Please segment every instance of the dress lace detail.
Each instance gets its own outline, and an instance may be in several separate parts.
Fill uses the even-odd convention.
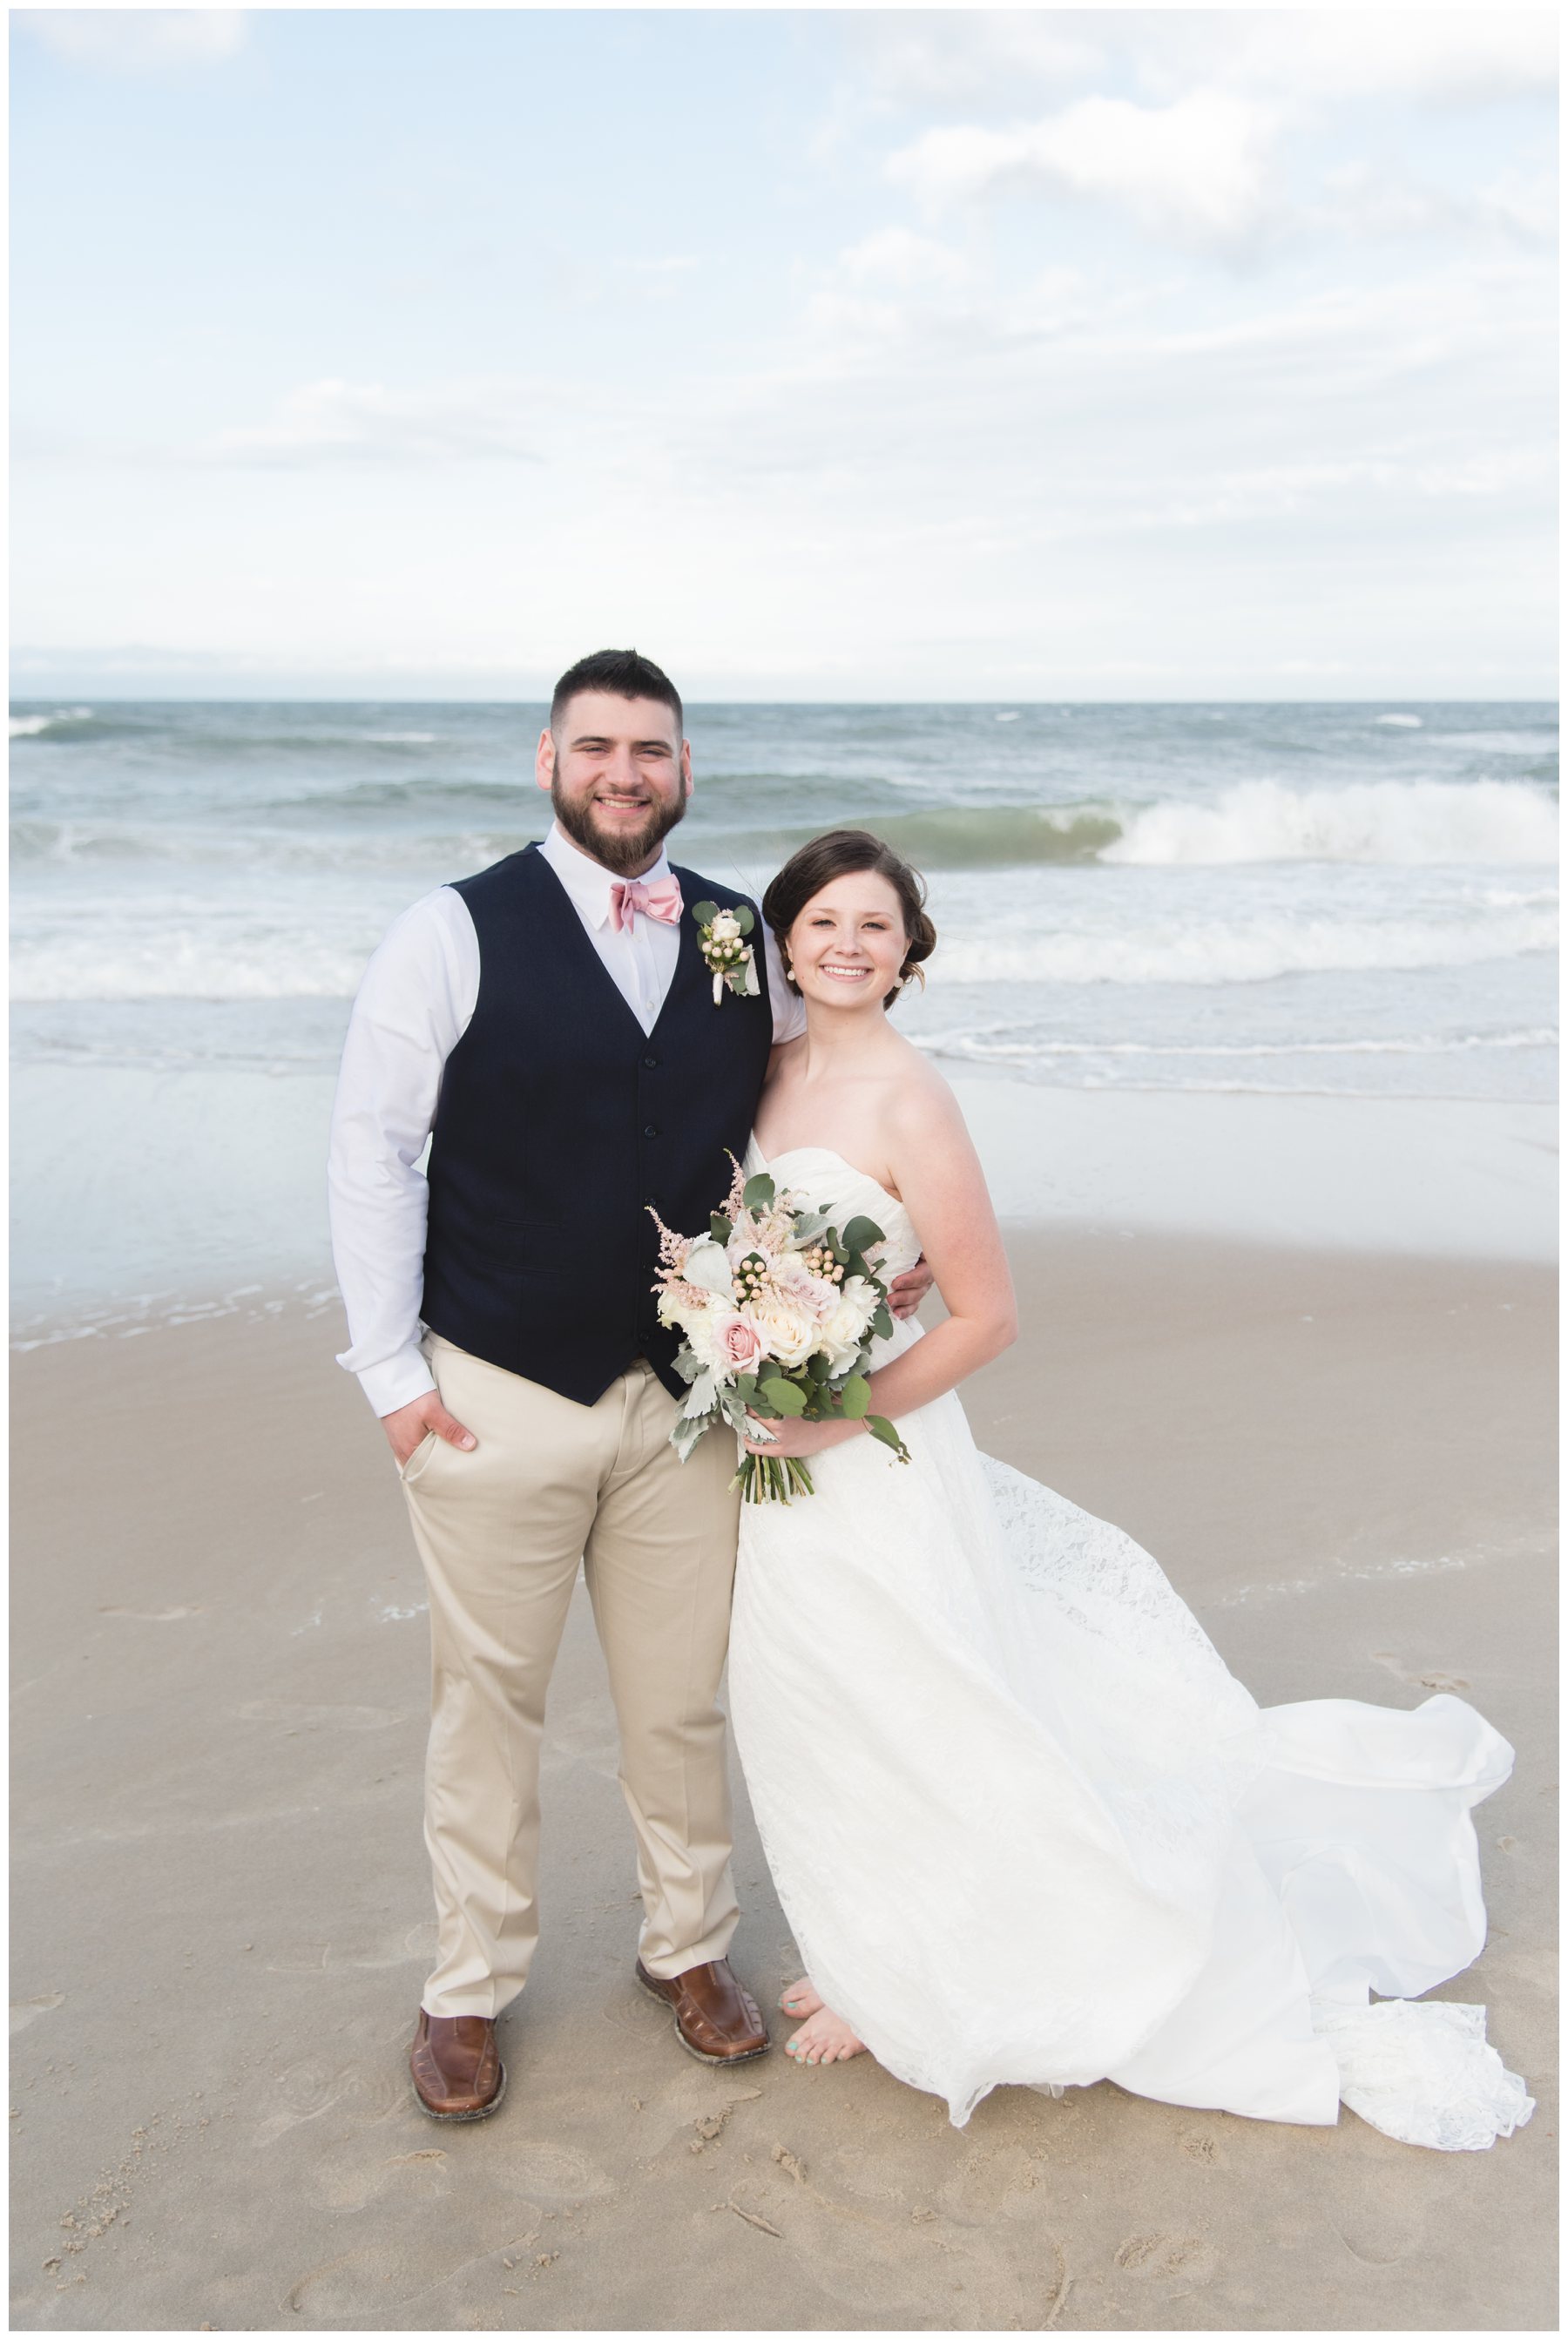
[[[1480,2006],[1452,2002],[1389,2000],[1362,2008],[1315,2005],[1315,2024],[1335,2055],[1342,2100],[1373,2126],[1401,2141],[1444,2151],[1484,2150],[1529,2120],[1535,2107],[1521,2077],[1506,2069],[1495,2049],[1486,2042],[1486,2011]]]
[[[818,1988],[897,2077],[945,2098],[958,2126],[991,2088],[1009,2082],[1059,2091],[1107,2077],[1151,2097],[1273,2118],[1329,2124],[1343,2100],[1392,2135],[1454,2150],[1488,2143],[1530,2117],[1523,2087],[1448,2004],[1402,2005],[1469,1965],[1484,1946],[1484,1917],[1471,1807],[1507,1777],[1513,1753],[1473,1708],[1444,1694],[1409,1713],[1331,1699],[1260,1711],[1150,1556],[1119,1530],[978,1450],[952,1393],[902,1418],[910,1463],[862,1439],[814,1458],[815,1496],[743,1513],[730,1650],[731,1715],[765,1850],[799,1948]],[[884,1227],[890,1274],[914,1263],[919,1240],[901,1203],[829,1149],[793,1148],[769,1165],[781,1184]],[[885,1357],[921,1337],[898,1324]],[[1398,2001],[1367,2008],[1369,1988]]]

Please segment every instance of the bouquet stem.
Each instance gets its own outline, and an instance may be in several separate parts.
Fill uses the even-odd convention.
[[[742,1455],[732,1485],[740,1487],[743,1502],[755,1502],[776,1501],[789,1503],[795,1493],[814,1493],[813,1482],[804,1462],[795,1458],[780,1458],[747,1453]]]

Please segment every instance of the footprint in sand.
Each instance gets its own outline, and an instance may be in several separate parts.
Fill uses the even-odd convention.
[[[509,2191],[552,2201],[578,2201],[614,2193],[614,2181],[603,2168],[576,2149],[550,2142],[502,2139],[494,2150],[493,2175]]]
[[[428,2147],[380,2158],[363,2167],[347,2167],[333,2159],[317,2176],[320,2196],[328,2207],[338,2212],[357,2212],[386,2196],[407,2199],[442,2197],[452,2192],[448,2154],[442,2148]]]
[[[1014,2274],[993,2251],[977,2247],[945,2221],[913,2224],[906,2209],[879,2214],[857,2204],[834,2201],[826,2192],[781,2172],[770,2181],[748,2178],[738,2186],[728,2207],[765,2219],[769,2228],[754,2236],[759,2276],[778,2260],[762,2261],[761,2252],[788,2255],[797,2281],[813,2285],[837,2305],[856,2311],[920,2307],[924,2321],[946,2328],[945,2304],[961,2305],[966,2326],[980,2313],[986,2329],[997,2328],[1025,2311],[1024,2295]]]
[[[1458,1692],[1471,1688],[1469,1679],[1435,1669],[1414,1672],[1407,1671],[1402,1659],[1393,1652],[1373,1652],[1373,1660],[1403,1683],[1434,1691]]]
[[[408,2094],[406,2073],[377,2057],[362,2065],[331,2066],[322,2059],[307,2058],[278,2074],[272,2086],[275,2107],[258,2122],[252,2142],[258,2149],[269,2147],[295,2128],[332,2113],[361,2125],[385,2120],[406,2107]]]
[[[65,2003],[65,1994],[58,1992],[47,1992],[22,2000],[10,2003],[10,2032],[13,2037],[28,2027],[45,2014],[55,2010]]]
[[[1039,2186],[1041,2167],[1022,2146],[1010,2145],[993,2151],[977,2147],[967,2154],[961,2167],[938,2196],[945,2214],[963,2226],[990,2226],[998,2216],[1025,2219],[1036,2215],[1042,2205],[1030,2201]]]
[[[1218,2253],[1200,2236],[1157,2232],[1130,2236],[1115,2252],[1115,2264],[1121,2272],[1138,2279],[1180,2280],[1188,2285],[1207,2284],[1219,2268]]]

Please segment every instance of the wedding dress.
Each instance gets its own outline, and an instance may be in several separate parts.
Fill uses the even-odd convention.
[[[1485,2041],[1483,2008],[1414,1998],[1469,1966],[1484,1947],[1485,1920],[1471,1809],[1509,1777],[1513,1750],[1471,1706],[1444,1693],[1408,1711],[1333,1699],[1259,1710],[1150,1557],[1120,1531],[976,1448],[958,1395],[950,1393],[899,1420],[911,1462],[863,1437],[811,1457],[814,1495],[743,1507],[729,1658],[731,1719],[766,1855],[810,1980],[889,2072],[945,2099],[958,2127],[996,2086],[1084,2087],[1106,2078],[1147,2097],[1270,2119],[1331,2125],[1342,2100],[1391,2137],[1446,2150],[1482,2148],[1530,2118],[1533,2102]],[[794,1147],[767,1165],[781,1187],[882,1226],[888,1279],[913,1264],[921,1248],[904,1206],[830,1150]],[[873,1362],[887,1362],[922,1334],[901,1322]]]

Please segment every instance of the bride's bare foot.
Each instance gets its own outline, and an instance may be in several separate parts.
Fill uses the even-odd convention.
[[[786,2050],[798,2063],[815,2066],[847,2059],[866,2050],[864,2043],[856,2036],[846,2022],[819,2002],[818,2008],[786,2044]]]
[[[808,1977],[804,1977],[784,1989],[779,2003],[783,2011],[798,2019],[810,2017],[826,2004]]]

